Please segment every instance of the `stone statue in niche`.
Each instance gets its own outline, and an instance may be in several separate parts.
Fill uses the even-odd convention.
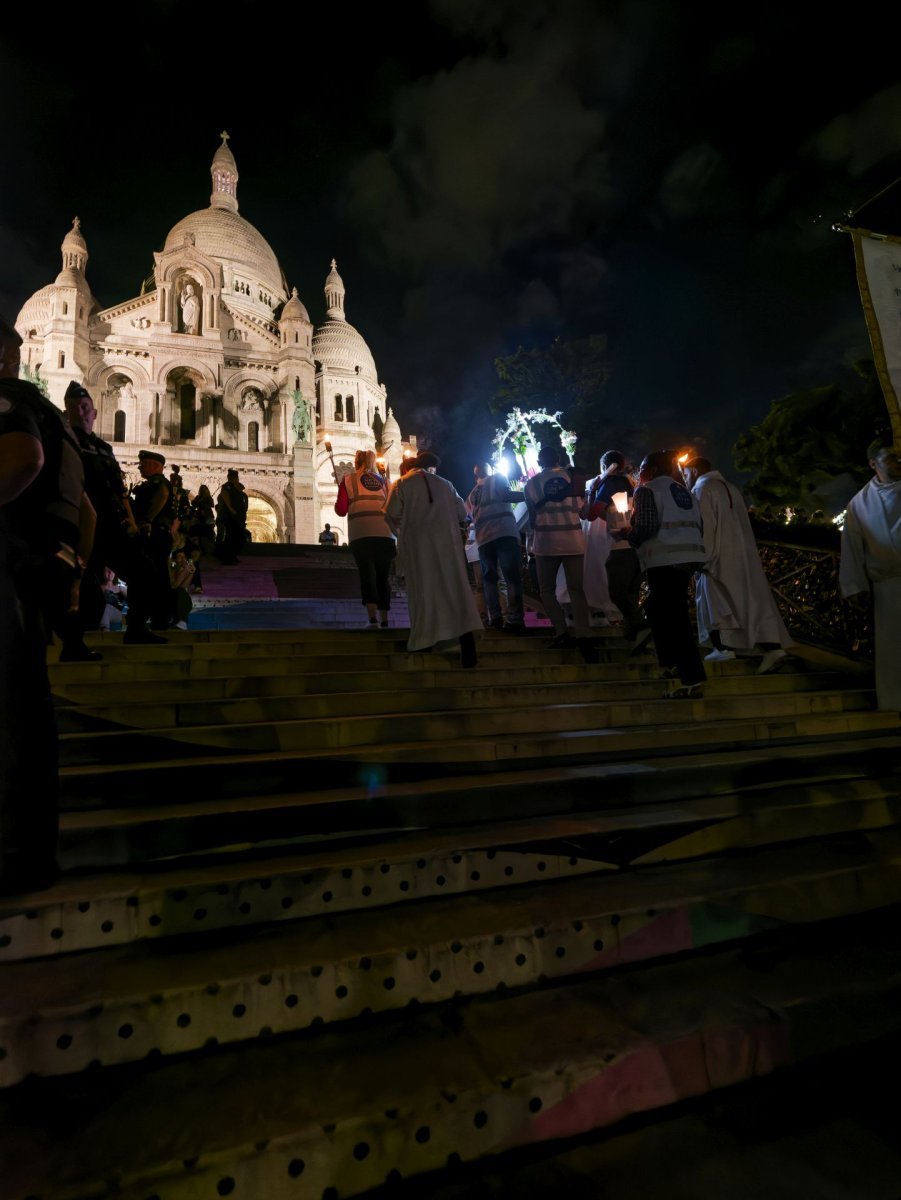
[[[240,405],[241,409],[245,411],[262,412],[263,408],[262,398],[260,392],[254,388],[250,388],[243,394]]]
[[[197,335],[200,330],[200,301],[196,294],[193,283],[188,282],[184,287],[180,295],[179,301],[182,312],[183,333]]]
[[[294,406],[292,425],[295,441],[304,444],[308,444],[311,430],[311,421],[309,407],[306,401],[303,397],[300,389],[295,389],[292,395]]]
[[[131,380],[126,380],[118,389],[118,404],[120,408],[124,408],[128,404],[134,402],[136,397]]]

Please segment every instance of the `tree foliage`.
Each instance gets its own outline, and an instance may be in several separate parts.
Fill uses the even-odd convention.
[[[877,434],[888,432],[891,423],[872,360],[856,361],[847,380],[790,394],[773,402],[764,420],[740,436],[732,450],[736,467],[753,475],[747,487],[757,502],[812,509],[833,507],[834,483],[844,475],[858,489],[870,478],[865,449]]]
[[[517,408],[524,411],[544,410],[551,413],[561,413],[561,424],[577,433],[579,457],[586,462],[593,461],[601,450],[617,445],[625,431],[620,427],[614,428],[605,409],[605,392],[610,373],[607,336],[595,333],[585,338],[568,340],[556,339],[547,347],[526,350],[520,347],[515,354],[495,360],[498,385],[490,404],[493,414],[507,414]]]
[[[50,399],[49,388],[47,381],[40,374],[39,367],[35,367],[33,371],[27,363],[20,364],[20,374],[22,378],[36,386],[46,399]]]

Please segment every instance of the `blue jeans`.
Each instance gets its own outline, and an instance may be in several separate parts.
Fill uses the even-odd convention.
[[[511,536],[505,536],[479,545],[479,557],[483,580],[484,599],[489,622],[502,617],[498,592],[498,569],[502,572],[507,592],[507,610],[506,619],[508,624],[522,625],[524,620],[520,548],[519,538]]]

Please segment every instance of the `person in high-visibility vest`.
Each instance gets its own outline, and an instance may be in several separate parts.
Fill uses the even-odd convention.
[[[368,612],[368,629],[387,628],[390,605],[390,568],[395,555],[395,536],[384,511],[388,496],[387,481],[375,470],[376,458],[373,450],[358,450],[355,457],[355,470],[341,478],[335,510],[339,516],[348,516],[348,542],[360,576],[362,601]]]
[[[638,487],[633,495],[633,516],[628,541],[636,550],[648,584],[646,613],[652,629],[657,656],[665,678],[679,680],[679,684],[665,694],[671,698],[700,699],[706,674],[691,624],[689,612],[689,589],[693,574],[702,568],[707,558],[698,503],[682,481],[673,451],[656,451],[646,457],[640,467]]]
[[[542,447],[538,455],[538,465],[543,469],[527,482],[524,495],[529,510],[533,531],[532,545],[541,597],[547,615],[553,623],[556,636],[550,644],[553,648],[578,647],[585,663],[598,663],[598,653],[590,638],[590,614],[583,586],[585,538],[581,522],[583,481],[574,489],[571,470],[561,466],[559,453],[554,447]],[[556,595],[556,577],[562,563],[575,623],[575,639],[567,632],[565,616]]]
[[[525,633],[523,606],[520,541],[512,506],[522,501],[522,493],[511,490],[505,477],[499,473],[492,473],[489,463],[479,463],[474,468],[475,485],[465,503],[472,518],[481,572],[488,627],[515,633]],[[507,605],[506,622],[501,610],[498,589],[498,573],[500,569],[507,591]]]

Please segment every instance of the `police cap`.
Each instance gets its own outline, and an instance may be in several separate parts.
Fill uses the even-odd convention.
[[[141,450],[138,455],[139,460],[146,459],[152,460],[164,465],[166,461],[165,456],[158,452],[145,450]]]
[[[73,400],[85,396],[91,399],[90,394],[83,385],[73,380],[68,385],[65,395],[65,400]]]

